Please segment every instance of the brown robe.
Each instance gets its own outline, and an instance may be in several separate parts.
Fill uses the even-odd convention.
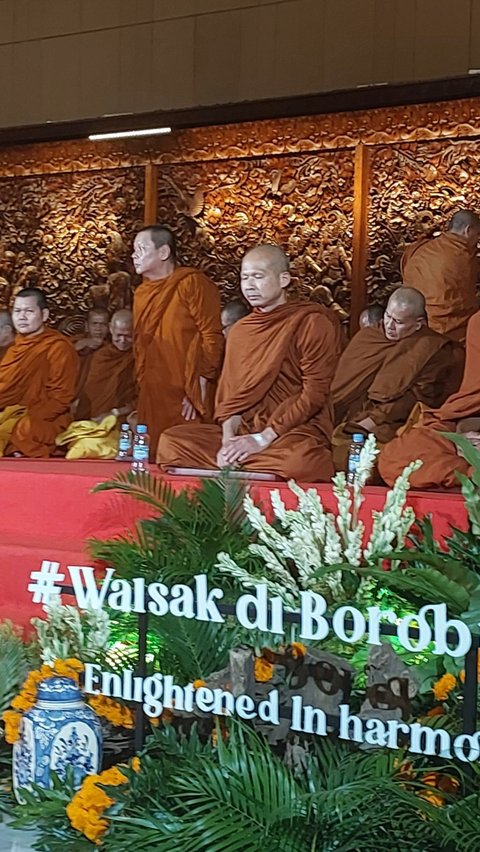
[[[38,335],[17,335],[15,342],[9,348],[0,365],[0,410],[12,405],[24,406],[28,411],[16,424],[6,452],[18,451],[29,457],[48,457],[55,449],[55,438],[71,423],[70,406],[74,398],[79,366],[79,360],[74,348],[65,336],[54,330],[48,328]]]
[[[476,296],[476,286],[478,278],[478,267],[475,249],[470,247],[465,239],[460,235],[448,232],[434,238],[424,238],[407,247],[401,260],[401,269],[404,285],[414,288],[422,292],[425,298],[430,329],[464,343],[468,321],[478,308]]]
[[[341,357],[332,387],[332,394],[335,407],[336,423],[347,420],[357,422],[367,417],[372,418],[376,425],[375,434],[380,442],[388,441],[393,437],[397,429],[405,423],[416,402],[420,401],[432,406],[441,404],[453,390],[458,389],[463,371],[464,356],[462,347],[425,327],[410,336],[397,341],[388,341],[381,329],[367,328],[357,333]]]
[[[466,418],[480,416],[480,377],[478,367],[480,360],[480,312],[476,312],[468,324],[466,346],[466,359],[464,376],[458,392],[450,396],[441,407],[435,410],[422,408],[418,417],[400,434],[391,441],[382,449],[378,462],[378,469],[383,479],[390,485],[410,462],[420,458],[423,462],[422,467],[411,476],[411,484],[416,488],[454,487],[459,485],[455,472],[467,473],[469,469],[468,462],[458,455],[454,444],[439,433],[446,431],[456,432],[458,422]]]
[[[330,386],[339,355],[339,330],[322,308],[315,304],[286,303],[267,313],[257,310],[235,324],[229,335],[224,366],[217,393],[215,419],[220,424],[234,415],[242,415],[242,423],[238,434],[252,434],[271,427],[279,437],[266,449],[250,456],[243,466],[245,470],[269,473],[285,479],[293,478],[306,481],[328,481],[333,474],[330,446],[332,427],[332,411],[330,399]],[[222,442],[221,425],[194,424],[169,429],[160,439],[157,460],[162,467],[217,468],[216,457]]]
[[[133,350],[121,351],[110,342],[94,352],[91,357],[89,369],[80,394],[79,403],[75,413],[76,420],[81,420],[94,418],[106,413],[110,413],[112,409],[130,406],[130,412],[135,408],[136,389]]]
[[[220,319],[220,296],[217,287],[199,270],[179,266],[170,276],[158,281],[143,281],[134,294],[134,347],[139,394],[138,403],[138,422],[148,425],[153,458],[160,434],[168,427],[185,422],[181,412],[183,397],[188,396],[201,419],[210,419],[212,414],[215,383],[220,370],[224,344]],[[203,375],[209,382],[206,397],[202,397],[199,379]]]

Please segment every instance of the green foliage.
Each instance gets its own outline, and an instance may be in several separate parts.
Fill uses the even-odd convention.
[[[168,584],[174,582],[189,582],[195,574],[204,573],[217,576],[214,568],[218,551],[236,554],[246,548],[252,532],[246,521],[243,505],[245,487],[241,482],[224,477],[202,481],[198,490],[183,490],[177,494],[170,485],[147,473],[140,474],[122,473],[112,481],[100,484],[96,490],[118,490],[148,504],[157,513],[156,517],[139,521],[136,532],[104,542],[94,541],[90,543],[93,555],[113,565],[121,576],[128,578],[143,576],[148,581],[161,579]]]
[[[400,755],[378,751],[360,753],[324,739],[318,740],[310,747],[306,770],[288,768],[260,737],[237,721],[229,724],[230,737],[223,743],[219,733],[218,747],[200,742],[194,731],[190,738],[181,737],[168,727],[156,733],[149,743],[138,775],[130,774],[130,785],[113,790],[116,803],[107,813],[112,823],[104,840],[105,852],[120,852],[127,848],[149,852],[266,852],[371,852],[373,837],[378,850],[424,852],[445,849],[452,852],[459,847],[446,844],[438,826],[439,811],[416,794],[424,787],[418,777],[405,786],[396,776]]]
[[[161,644],[157,658],[159,670],[164,674],[173,675],[177,683],[191,682],[197,679],[206,679],[210,674],[227,666],[229,661],[229,650],[239,645],[239,633],[235,626],[185,619],[169,615],[153,620],[152,630],[158,633]]]
[[[0,714],[7,709],[11,701],[18,692],[28,672],[28,665],[27,650],[18,633],[10,622],[0,623]]]
[[[40,835],[34,842],[32,848],[41,852],[89,852],[96,847],[82,835],[71,827],[66,812],[66,808],[74,794],[73,779],[73,770],[67,771],[66,779],[60,779],[55,772],[51,772],[52,786],[49,790],[33,784],[31,790],[22,789],[21,794],[25,803],[14,808],[13,813],[15,818],[12,827],[26,829],[36,829]]]
[[[457,472],[457,476],[462,486],[462,492],[469,517],[471,527],[474,534],[480,536],[480,494],[479,490],[480,482],[480,451],[463,435],[455,433],[443,433],[445,437],[451,440],[461,450],[464,457],[472,468],[471,477],[467,477],[463,474]]]

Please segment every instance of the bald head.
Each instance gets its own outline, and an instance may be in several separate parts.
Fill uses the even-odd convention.
[[[90,338],[101,345],[105,340],[108,334],[108,329],[109,315],[107,310],[102,308],[95,308],[90,310],[87,317],[87,333]]]
[[[114,313],[111,319],[109,328],[111,336],[112,344],[120,351],[128,351],[132,348],[133,338],[133,316],[131,311],[123,309]]]
[[[400,340],[413,334],[427,324],[425,297],[415,288],[401,287],[394,292],[388,302],[384,317],[384,324],[385,336],[390,340]]]
[[[15,334],[10,313],[6,310],[0,310],[0,349],[8,346],[14,341]]]
[[[243,300],[238,299],[227,303],[221,312],[221,318],[222,330],[225,337],[227,337],[230,330],[235,323],[246,316],[250,313],[250,309]]]
[[[291,280],[288,257],[280,247],[275,245],[265,244],[249,250],[243,258],[241,268],[241,286],[243,295],[251,306],[263,312],[269,311],[286,302],[286,290]]]
[[[384,308],[379,303],[374,303],[362,311],[359,318],[359,325],[361,329],[369,327],[375,327],[380,328],[383,322]]]
[[[467,241],[470,246],[475,247],[480,236],[480,218],[473,210],[460,210],[454,214],[449,224],[449,232],[461,236]]]

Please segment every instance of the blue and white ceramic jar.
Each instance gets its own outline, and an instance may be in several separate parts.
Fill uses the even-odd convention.
[[[22,801],[17,790],[22,787],[29,788],[33,782],[44,788],[51,786],[51,772],[55,771],[60,778],[65,778],[67,767],[72,766],[75,786],[79,788],[85,775],[97,773],[100,769],[102,758],[102,742],[101,725],[95,712],[84,703],[79,687],[73,680],[63,677],[54,677],[43,681],[39,684],[36,705],[23,715],[20,732],[20,738],[13,746],[13,787],[17,800]]]

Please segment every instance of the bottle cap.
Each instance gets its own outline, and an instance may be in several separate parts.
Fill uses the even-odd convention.
[[[353,441],[357,443],[363,443],[365,439],[365,437],[363,434],[359,433],[354,433],[352,437],[353,437]]]
[[[126,431],[130,428],[128,423],[122,423],[121,426],[121,431]]]
[[[136,430],[137,434],[143,434],[147,433],[147,426],[142,424],[138,424],[140,425],[137,425]]]

